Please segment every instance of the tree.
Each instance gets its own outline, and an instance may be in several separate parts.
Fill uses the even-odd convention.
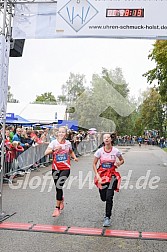
[[[7,98],[7,102],[12,103],[19,103],[19,101],[18,100],[13,98],[13,95],[10,90],[12,89],[10,88],[12,87],[8,86],[8,91]]]
[[[36,96],[36,100],[32,103],[38,103],[53,104],[57,104],[57,103],[56,99],[52,93],[53,92],[44,92],[46,93],[39,95],[41,96]]]
[[[73,106],[75,109],[75,113],[70,114],[70,119],[74,119],[79,121],[79,125],[84,128],[88,128],[95,127],[99,131],[111,131],[115,130],[115,125],[120,134],[124,134],[131,131],[132,127],[131,126],[131,118],[129,114],[124,116],[123,114],[125,109],[125,104],[122,104],[128,102],[128,95],[129,91],[128,89],[128,85],[124,79],[121,68],[116,68],[115,70],[111,70],[103,69],[101,74],[93,74],[92,77],[91,88],[87,88],[82,94],[75,102]],[[122,112],[119,114],[118,110]],[[124,100],[126,96],[126,102]],[[120,98],[121,96],[122,100]]]
[[[83,93],[85,89],[84,84],[86,83],[85,76],[85,75],[70,73],[70,76],[65,85],[62,85],[62,96],[66,97],[66,100],[69,104],[77,100],[79,96]]]
[[[157,40],[153,46],[154,46],[152,51],[148,56],[148,58],[155,61],[156,65],[156,66],[154,69],[150,70],[144,74],[142,75],[148,78],[147,79],[147,80],[150,84],[154,82],[153,81],[157,80],[158,89],[161,96],[161,98],[163,102],[167,102],[167,41],[165,40]]]
[[[161,101],[161,97],[159,93],[156,89],[157,88],[150,88],[150,89],[143,93],[143,95],[145,98],[143,102],[140,106],[139,111],[139,115],[136,121],[136,125],[140,126],[140,135],[143,131],[144,133],[144,129],[152,130],[153,129],[159,130],[161,135],[163,135],[163,128],[165,120],[165,115],[164,106]]]
[[[64,95],[59,95],[57,98],[57,103],[60,104],[66,104],[66,96]]]
[[[126,82],[122,73],[122,69],[117,67],[113,70],[108,70],[104,68],[102,70],[101,76],[93,76],[92,81],[93,88],[96,98],[96,102],[98,99],[99,103],[99,107],[101,111],[105,106],[107,108],[101,112],[99,116],[109,120],[104,120],[102,124],[104,128],[109,129],[108,130],[112,131],[114,125],[112,124],[115,124],[116,131],[120,134],[128,134],[132,133],[131,120],[131,111],[129,114],[126,108],[131,107],[130,101],[128,97],[129,92],[128,85]]]

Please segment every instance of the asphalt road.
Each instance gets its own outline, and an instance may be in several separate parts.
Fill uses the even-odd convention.
[[[37,172],[32,172],[23,178],[19,178],[16,184],[13,184],[13,188],[5,183],[3,187],[3,210],[8,214],[16,213],[4,222],[9,222],[56,225],[60,226],[102,228],[104,212],[104,203],[100,201],[98,190],[93,184],[93,176],[92,167],[93,155],[81,156],[78,163],[72,162],[71,176],[66,183],[64,191],[65,199],[65,208],[62,213],[58,218],[53,218],[52,214],[55,204],[55,190],[50,173],[51,167],[42,168]],[[115,193],[112,220],[112,226],[108,229],[119,230],[127,230],[143,232],[167,232],[167,154],[159,148],[151,146],[120,147],[125,159],[125,164],[119,168],[122,178],[121,189],[119,193]],[[0,230],[0,250],[5,252],[11,250],[12,252],[27,251],[44,251],[48,252],[57,251],[95,251],[100,252],[104,250],[118,252],[122,251],[149,252],[167,252],[167,241],[114,238],[112,237],[103,237],[80,235],[74,235],[50,233],[22,231],[8,230]]]

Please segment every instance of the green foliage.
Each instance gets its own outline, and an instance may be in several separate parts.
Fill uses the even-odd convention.
[[[150,70],[143,75],[143,76],[147,77],[147,79],[150,84],[154,81],[156,80],[158,85],[158,89],[161,96],[161,98],[163,102],[167,102],[167,41],[165,40],[157,40],[153,46],[154,46],[153,50],[152,51],[149,55],[148,58],[155,61],[156,65],[156,66],[154,69]]]
[[[66,113],[74,113],[75,111],[75,107],[69,107],[66,109]]]
[[[66,102],[66,96],[64,95],[59,95],[57,98],[57,103],[60,104],[65,104]]]
[[[83,93],[85,89],[84,85],[86,81],[85,80],[85,75],[76,74],[70,73],[70,76],[66,83],[66,85],[62,85],[62,96],[66,97],[66,101],[68,104],[73,102],[78,99],[79,96]]]
[[[102,74],[93,74],[91,84],[92,84],[91,88],[85,88],[85,91],[80,95],[78,99],[75,99],[71,105],[75,108],[75,112],[72,114],[70,114],[70,119],[74,119],[79,121],[79,125],[84,128],[88,128],[95,127],[99,131],[114,131],[116,124],[116,130],[121,134],[127,134],[132,133],[132,124],[134,124],[131,119],[132,115],[126,116],[122,116],[118,114],[114,108],[118,105],[123,108],[123,105],[120,100],[118,102],[118,94],[128,99],[128,92],[129,94],[128,86],[122,75],[122,71],[119,67],[114,70],[109,71],[106,69],[102,69]]]
[[[103,80],[104,78],[106,82],[113,86],[113,88],[117,90],[123,97],[127,97],[129,93],[128,84],[126,82],[122,73],[122,69],[117,67],[116,66],[115,70],[112,70],[108,71],[107,69],[103,68],[102,70],[102,74]]]
[[[36,101],[35,99],[34,103],[38,103],[53,104],[57,104],[57,103],[56,99],[52,93],[53,92],[44,92],[46,93],[39,95],[41,96],[36,96]]]
[[[161,135],[163,135],[163,128],[165,120],[165,113],[164,106],[161,101],[161,97],[159,93],[156,89],[157,88],[151,88],[147,91],[148,92],[143,94],[144,98],[144,99],[143,103],[140,106],[138,113],[138,117],[136,120],[136,125],[138,128],[138,133],[143,134],[141,133],[145,130],[143,129],[155,129],[159,130]]]

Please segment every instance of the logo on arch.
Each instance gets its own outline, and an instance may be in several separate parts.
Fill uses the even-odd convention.
[[[63,6],[58,12],[58,13],[73,29],[77,32],[80,30],[98,14],[98,11],[89,1],[85,0],[71,0]]]

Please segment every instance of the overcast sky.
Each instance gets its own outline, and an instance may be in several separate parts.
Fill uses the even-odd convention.
[[[148,54],[152,51],[154,40],[126,39],[93,39],[79,38],[71,39],[63,38],[65,39],[31,40],[26,40],[25,43],[22,57],[15,58],[17,57],[10,58],[9,67],[9,84],[11,87],[11,91],[15,99],[17,99],[21,102],[33,102],[36,98],[37,95],[41,95],[45,92],[52,92],[55,97],[61,94],[61,85],[66,83],[69,77],[70,72],[77,74],[77,73],[86,75],[87,85],[89,85],[92,74],[95,73],[100,74],[103,66],[109,70],[117,67],[121,68],[125,79],[129,86],[131,96],[139,97],[139,92],[145,90],[148,86],[146,79],[141,75],[155,66],[155,63],[148,59]]]

